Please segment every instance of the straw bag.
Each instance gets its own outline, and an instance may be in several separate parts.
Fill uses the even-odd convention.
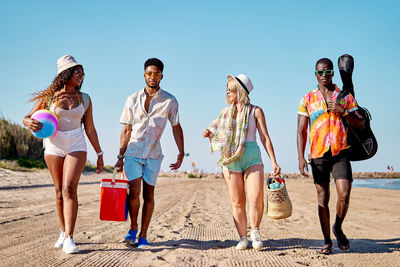
[[[292,205],[286,188],[286,184],[283,178],[279,179],[281,187],[277,189],[270,189],[267,185],[267,195],[268,199],[267,204],[267,216],[273,219],[282,219],[290,217],[292,213]],[[275,178],[273,180],[277,181]]]

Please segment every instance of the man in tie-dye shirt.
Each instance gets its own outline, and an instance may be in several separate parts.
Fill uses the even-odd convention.
[[[357,103],[351,93],[341,99],[339,103],[336,102],[340,90],[336,85],[332,83],[333,72],[333,62],[325,57],[317,61],[315,75],[318,81],[318,87],[305,95],[301,100],[299,105],[298,118],[297,143],[300,173],[305,176],[308,176],[308,169],[304,154],[306,145],[308,126],[310,126],[309,134],[310,138],[310,156],[312,172],[317,192],[318,202],[318,212],[325,243],[321,250],[322,254],[330,254],[332,250],[332,241],[330,236],[329,199],[330,191],[329,193],[330,174],[331,172],[334,178],[338,195],[336,217],[335,223],[332,230],[336,237],[339,248],[345,250],[349,248],[349,242],[342,230],[342,223],[348,210],[352,179],[352,175],[351,166],[347,156],[347,150],[349,147],[347,143],[347,130],[343,122],[345,120],[354,127],[360,128],[364,128],[364,120],[358,111]]]

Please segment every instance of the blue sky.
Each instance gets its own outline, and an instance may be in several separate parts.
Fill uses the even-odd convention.
[[[32,92],[45,89],[56,76],[56,59],[70,53],[84,66],[86,75],[82,91],[88,92],[93,101],[94,119],[107,164],[114,165],[118,153],[120,129],[119,118],[127,96],[144,87],[143,64],[147,58],[158,57],[165,63],[165,69],[161,87],[176,96],[180,104],[179,111],[185,138],[185,151],[191,155],[185,159],[182,169],[189,170],[192,160],[200,170],[215,171],[217,155],[210,155],[207,140],[201,139],[201,133],[225,105],[226,74],[247,74],[255,86],[250,102],[263,108],[279,164],[284,172],[296,172],[298,164],[296,146],[297,109],[300,98],[318,84],[313,73],[316,61],[323,57],[331,58],[335,65],[339,56],[347,52],[355,57],[354,81],[357,102],[369,109],[373,118],[371,125],[379,143],[379,151],[373,159],[353,164],[353,171],[384,171],[388,164],[399,170],[400,132],[398,102],[400,96],[398,82],[398,70],[400,39],[400,5],[395,1],[313,1],[194,1],[6,1],[0,1],[0,57],[1,61],[0,82],[0,112],[6,119],[19,124],[32,107],[27,101]],[[177,149],[173,139],[171,127],[167,125],[161,142],[165,156],[162,169],[166,170],[168,165],[176,159]],[[266,172],[271,171],[271,164],[264,150],[263,157]],[[88,157],[92,162],[96,159],[93,149],[89,147]],[[340,76],[334,75],[334,82],[341,86]]]

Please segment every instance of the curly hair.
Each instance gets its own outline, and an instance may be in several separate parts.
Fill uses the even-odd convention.
[[[41,108],[46,108],[46,106],[49,100],[53,97],[56,92],[62,89],[67,81],[72,77],[73,73],[77,67],[81,67],[83,68],[80,64],[75,66],[67,69],[58,74],[54,79],[50,86],[49,86],[44,90],[33,93],[33,97],[28,102],[42,101]],[[78,86],[74,88],[78,91],[79,91],[83,83],[83,80],[82,83]]]
[[[144,69],[145,71],[148,66],[153,66],[151,65],[158,67],[162,74],[164,67],[164,65],[162,61],[156,58],[151,58],[147,60],[146,61],[144,64]]]

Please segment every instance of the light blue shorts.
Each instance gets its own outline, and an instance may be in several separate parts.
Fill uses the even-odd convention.
[[[138,158],[134,157],[130,157],[126,156],[124,161],[124,165],[125,173],[127,177],[128,181],[131,181],[141,177],[148,184],[154,186],[156,185],[157,179],[161,166],[162,158],[158,159],[149,158],[145,159]]]
[[[227,165],[227,167],[229,171],[238,172],[243,172],[248,168],[253,165],[259,164],[263,165],[260,149],[255,141],[250,141],[252,142],[246,142],[246,144],[242,157],[238,160]]]

